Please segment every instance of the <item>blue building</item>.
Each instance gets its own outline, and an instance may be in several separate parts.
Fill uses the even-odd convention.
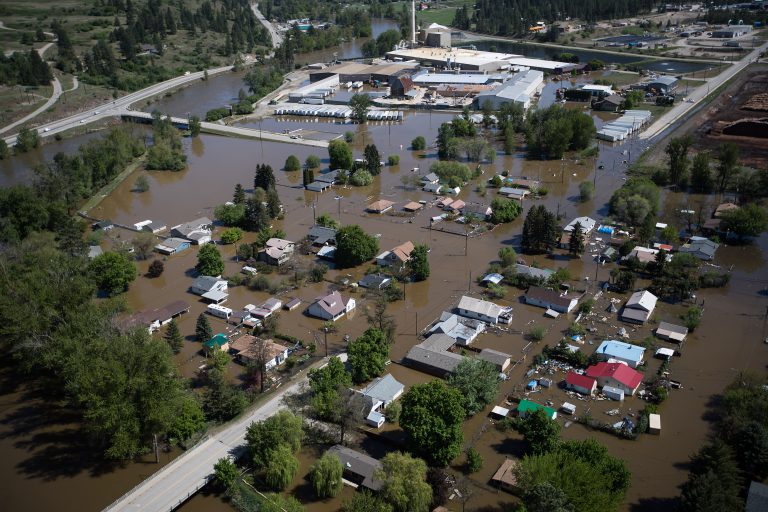
[[[625,363],[632,368],[635,368],[643,362],[644,353],[646,349],[643,347],[615,340],[605,340],[600,345],[595,352],[600,360],[606,361],[612,359]]]

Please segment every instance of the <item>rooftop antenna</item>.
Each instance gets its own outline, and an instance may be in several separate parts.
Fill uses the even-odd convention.
[[[415,4],[415,0],[412,0],[412,15],[411,22],[412,36],[412,40],[411,42],[414,48],[416,45],[416,17]]]

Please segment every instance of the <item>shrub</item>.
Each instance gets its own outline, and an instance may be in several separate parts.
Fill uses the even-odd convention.
[[[595,188],[593,183],[589,181],[582,181],[579,186],[580,197],[581,201],[586,201],[590,200],[593,196]]]
[[[316,155],[310,155],[306,158],[305,163],[305,167],[308,169],[314,169],[320,167],[321,163],[321,158]]]
[[[417,137],[413,139],[411,143],[412,149],[416,151],[423,150],[426,148],[426,141],[424,137],[422,136],[417,136]]]
[[[477,450],[473,448],[469,448],[466,452],[466,457],[467,469],[469,473],[475,473],[481,469],[483,465],[483,458]]]
[[[388,160],[388,165],[391,166],[399,165],[400,159],[399,155],[396,155],[392,154],[394,155],[389,155]]]
[[[291,154],[286,160],[284,168],[285,171],[292,172],[300,170],[301,166],[299,161],[297,157]]]
[[[227,245],[235,243],[240,240],[243,236],[243,231],[239,228],[233,227],[227,229],[223,231],[221,235],[221,239],[222,243]]]
[[[344,140],[348,143],[350,143],[354,141],[355,136],[354,132],[350,131],[346,131],[344,134]]]
[[[353,173],[350,179],[351,183],[356,186],[367,186],[373,183],[373,177],[367,170],[359,169]]]
[[[533,341],[539,341],[543,340],[547,333],[547,330],[542,326],[534,326],[529,330],[528,335]]]

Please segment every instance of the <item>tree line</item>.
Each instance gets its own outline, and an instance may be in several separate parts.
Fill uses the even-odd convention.
[[[51,81],[53,77],[52,73],[47,63],[43,60],[35,49],[31,49],[27,52],[18,51],[9,56],[0,52],[0,84],[12,86],[17,85],[33,86],[48,85]]]

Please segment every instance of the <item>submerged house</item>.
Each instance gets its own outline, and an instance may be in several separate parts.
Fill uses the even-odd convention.
[[[458,315],[447,312],[443,312],[438,322],[428,330],[429,335],[441,333],[448,336],[461,345],[468,345],[472,343],[478,335],[484,331],[486,324],[483,322],[475,319],[463,317]]]
[[[187,240],[196,245],[203,245],[211,241],[212,233],[213,221],[206,217],[202,217],[189,222],[180,224],[171,228],[171,236]]]
[[[384,412],[387,406],[399,398],[404,393],[404,384],[399,382],[389,374],[373,380],[369,386],[365,388],[362,392],[369,410],[366,420],[369,425],[379,428],[383,425],[385,421]]]
[[[595,352],[598,359],[604,361],[612,360],[622,362],[626,364],[632,368],[636,368],[643,363],[645,348],[640,346],[627,343],[615,340],[605,340],[599,346]]]
[[[356,305],[355,299],[352,298],[344,299],[338,291],[335,291],[326,295],[319,297],[308,307],[306,311],[308,315],[325,320],[330,320],[335,321],[354,309]]]
[[[376,256],[376,261],[379,266],[401,266],[408,262],[414,249],[414,245],[410,240],[402,244],[395,247]]]
[[[625,364],[621,363],[614,363],[600,362],[598,364],[588,367],[586,371],[587,376],[597,380],[598,386],[601,388],[608,387],[621,390],[625,394],[632,395],[636,392],[643,380],[643,375]]]
[[[625,305],[620,315],[620,319],[627,322],[642,324],[649,320],[656,306],[657,301],[657,297],[647,290],[636,292],[632,295]]]
[[[294,242],[278,238],[270,238],[267,242],[265,248],[260,251],[258,255],[260,260],[272,265],[281,265],[288,261],[292,256],[294,252],[295,246]]]
[[[505,308],[491,302],[467,296],[462,296],[456,309],[457,313],[462,316],[479,320],[486,323],[493,324],[510,324],[512,320],[512,313],[511,308]]]
[[[376,492],[381,489],[383,482],[376,478],[376,473],[382,469],[382,463],[374,458],[362,453],[341,445],[335,445],[325,452],[334,455],[340,460],[343,468],[343,481],[350,483],[357,487],[363,487],[372,491]]]
[[[532,305],[555,311],[561,313],[568,313],[574,309],[578,302],[577,298],[568,296],[551,289],[541,287],[533,286],[529,288],[524,297],[526,303]]]

